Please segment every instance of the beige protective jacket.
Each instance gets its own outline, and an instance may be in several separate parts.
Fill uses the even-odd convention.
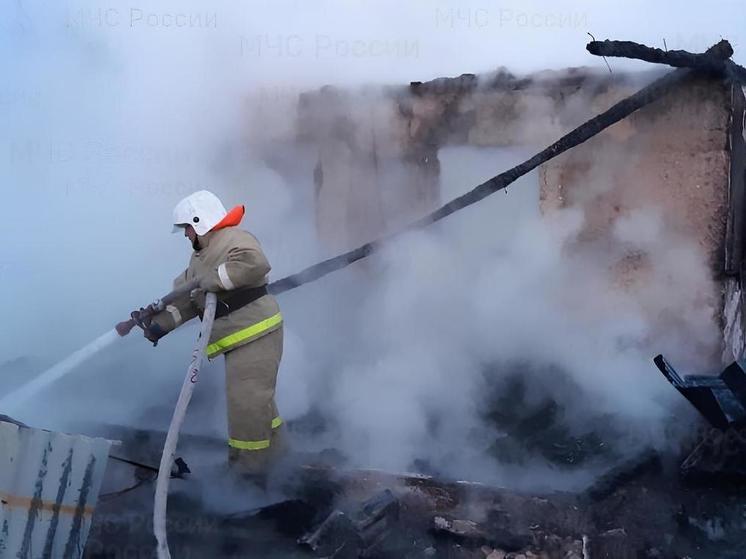
[[[216,292],[219,307],[220,301],[229,296],[231,290],[266,285],[270,266],[256,238],[247,232],[233,226],[209,232],[199,238],[200,250],[193,252],[188,268],[175,279],[174,288],[192,280],[202,278],[202,284],[207,291]],[[282,317],[276,299],[269,293],[215,321],[206,353],[209,358],[246,344],[280,328],[282,324]],[[201,311],[187,294],[162,311],[152,319],[168,333],[198,315]]]

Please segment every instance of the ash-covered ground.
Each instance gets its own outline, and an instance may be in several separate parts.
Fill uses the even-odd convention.
[[[549,478],[535,486],[552,487],[552,476],[576,476],[589,482],[575,491],[518,489],[449,478],[426,461],[414,461],[408,474],[351,468],[345,456],[333,447],[297,452],[310,430],[324,430],[325,422],[320,413],[288,425],[289,450],[276,464],[264,490],[226,469],[224,441],[207,437],[184,435],[178,453],[193,470],[185,479],[173,479],[169,510],[169,540],[174,557],[253,557],[508,558],[627,558],[742,557],[741,545],[746,531],[746,492],[736,480],[710,475],[696,481],[682,479],[679,465],[705,430],[683,401],[680,417],[671,417],[670,434],[681,442],[666,449],[626,449],[631,442],[610,418],[598,417],[579,428],[578,423],[565,420],[576,401],[554,398],[547,389],[542,397],[528,396],[532,373],[509,375],[486,399],[483,411],[494,437],[489,450],[497,465],[546,473]],[[153,471],[111,460],[85,553],[88,558],[151,556],[153,550],[152,521]],[[147,465],[158,464],[164,433],[117,426],[88,426],[87,432],[124,441],[111,453]],[[149,411],[151,417],[169,413],[169,409]]]

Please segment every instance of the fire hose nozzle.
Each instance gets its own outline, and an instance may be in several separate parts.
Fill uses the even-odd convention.
[[[119,335],[119,336],[123,337],[129,334],[136,324],[133,318],[125,321],[119,322],[115,327],[115,329]]]
[[[196,279],[186,283],[152,303],[147,309],[133,311],[130,315],[130,319],[120,322],[114,328],[121,337],[127,336],[136,325],[141,325],[143,320],[151,316],[156,312],[164,310],[166,306],[172,302],[178,297],[187,294],[193,289],[198,288],[199,283]]]
[[[130,319],[119,323],[115,326],[115,328],[118,334],[122,337],[128,335],[133,328],[137,325],[142,327],[144,330],[145,326],[142,321],[142,320],[151,314],[138,310],[130,312]]]

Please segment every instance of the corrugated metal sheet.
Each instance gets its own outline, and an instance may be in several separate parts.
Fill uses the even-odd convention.
[[[69,435],[25,427],[0,421],[0,558],[76,558],[82,555],[105,470],[111,442],[105,439]]]

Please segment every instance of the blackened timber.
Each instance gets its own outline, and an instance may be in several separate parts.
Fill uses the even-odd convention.
[[[674,50],[668,51],[629,41],[619,41],[605,40],[603,41],[593,41],[587,44],[586,48],[590,54],[607,57],[615,57],[635,59],[653,63],[658,63],[679,68],[684,68],[726,76],[741,81],[746,80],[746,70],[729,60],[734,52],[732,47],[728,41],[722,40],[711,48],[705,53],[693,53],[682,50]]]
[[[733,48],[726,40],[722,40],[711,48],[707,53],[692,53],[682,50],[672,50],[668,51],[629,41],[619,41],[605,40],[603,41],[593,41],[587,44],[586,48],[588,52],[594,55],[610,57],[620,57],[637,59],[653,63],[660,63],[675,67],[715,71],[724,71],[724,61],[733,55]]]
[[[746,205],[745,195],[746,183],[746,145],[744,125],[744,118],[746,114],[746,99],[743,89],[740,84],[731,84],[731,107],[728,126],[728,150],[730,158],[729,211],[724,249],[725,274],[736,277],[741,275],[744,268],[744,240],[746,236],[746,220],[744,216]],[[746,278],[741,277],[741,282]]]

